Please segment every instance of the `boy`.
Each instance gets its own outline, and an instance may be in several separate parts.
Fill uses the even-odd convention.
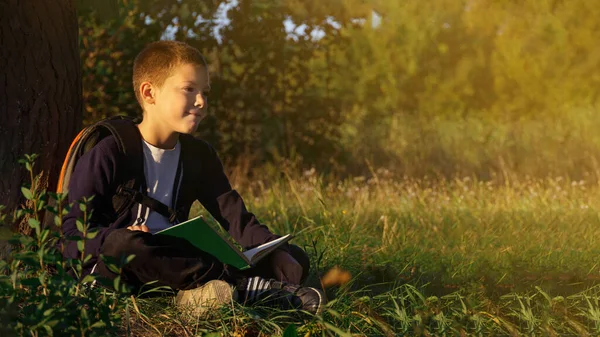
[[[118,258],[124,255],[136,254],[134,260],[124,266],[121,275],[124,281],[137,289],[147,282],[156,281],[155,286],[168,286],[178,291],[177,303],[187,305],[195,301],[203,305],[210,299],[218,303],[229,302],[235,296],[242,303],[248,304],[264,299],[276,299],[270,302],[288,308],[302,309],[315,313],[319,312],[323,304],[322,294],[316,289],[299,286],[308,274],[309,260],[305,252],[297,246],[287,244],[274,252],[249,271],[242,272],[220,262],[212,256],[190,245],[184,240],[154,236],[153,233],[177,223],[139,203],[132,203],[127,211],[118,218],[111,201],[119,184],[123,183],[125,157],[120,154],[115,137],[107,136],[78,160],[69,184],[69,203],[94,195],[89,208],[93,211],[88,223],[99,232],[94,239],[86,240],[85,253],[94,256],[84,267],[84,274],[95,273],[110,278],[116,277],[97,256],[101,254]],[[253,247],[277,238],[247,210],[241,197],[230,185],[216,152],[208,143],[189,136],[196,130],[205,115],[210,84],[206,60],[196,49],[182,42],[170,41],[160,41],[149,44],[134,60],[133,81],[136,97],[143,111],[143,120],[138,126],[144,158],[144,183],[140,191],[174,209],[180,210],[177,220],[186,220],[192,203],[197,199],[242,247]],[[63,230],[66,236],[81,236],[75,221],[84,214],[75,204],[64,219]],[[64,256],[71,258],[79,258],[76,242],[66,242]]]

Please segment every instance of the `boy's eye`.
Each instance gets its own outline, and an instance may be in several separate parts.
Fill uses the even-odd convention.
[[[192,87],[184,87],[184,90],[187,92],[193,92],[194,90],[194,88]]]
[[[203,94],[203,96],[208,97],[210,92],[208,91],[204,91]]]

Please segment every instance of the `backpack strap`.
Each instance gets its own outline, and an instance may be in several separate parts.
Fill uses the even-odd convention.
[[[113,206],[115,213],[109,214],[96,214],[108,221],[113,221],[131,208],[134,203],[138,203],[166,217],[171,224],[178,219],[178,212],[161,202],[146,195],[147,190],[144,171],[144,159],[141,134],[136,125],[137,120],[124,116],[115,116],[100,121],[83,129],[72,142],[62,167],[58,185],[57,192],[68,192],[70,177],[79,158],[100,142],[104,138],[111,135],[115,137],[119,151],[124,159],[123,164],[119,169],[123,170],[124,181],[117,187],[112,199]],[[44,224],[54,228],[54,216],[47,214],[44,218]],[[178,188],[182,165],[182,157],[181,154],[174,189]],[[176,200],[173,200],[173,205],[176,205]]]
[[[178,219],[178,214],[174,209],[155,199],[150,197],[146,193],[147,188],[144,171],[144,158],[142,146],[142,139],[140,131],[132,120],[122,119],[108,119],[99,123],[109,130],[115,136],[120,150],[126,158],[125,175],[125,180],[122,184],[118,186],[112,201],[117,217],[130,208],[133,203],[138,203],[166,217],[170,223],[174,223]],[[181,155],[176,176],[174,189],[176,190],[181,172]],[[173,200],[174,205],[177,200]]]
[[[72,174],[78,160],[86,153],[103,139],[111,134],[115,135],[119,145],[119,149],[122,153],[126,148],[120,138],[124,131],[117,131],[111,126],[114,120],[124,125],[127,124],[134,125],[134,119],[130,117],[116,116],[93,124],[82,129],[72,142],[70,146],[64,161],[58,178],[57,193],[67,193]],[[54,218],[54,214],[48,210],[44,216],[44,225],[51,228],[56,229]],[[55,199],[51,198],[48,201],[49,205],[55,208],[58,206]],[[113,217],[104,213],[99,216],[107,216],[109,219]],[[64,199],[62,207],[66,207],[67,202]]]
[[[147,207],[156,212],[168,218],[169,223],[174,223],[177,219],[178,215],[177,212],[170,207],[159,201],[146,195],[138,190],[132,189],[122,185],[120,185],[116,193],[122,197],[127,197],[128,199]]]
[[[122,173],[125,178],[123,182],[118,186],[112,199],[113,207],[118,217],[130,208],[135,201],[131,196],[123,192],[123,188],[129,190],[141,191],[143,185],[145,188],[145,178],[143,164],[144,159],[141,141],[142,141],[141,133],[135,124],[133,120],[114,118],[100,121],[98,124],[109,130],[116,140],[120,152],[125,160],[123,162],[127,164],[121,168],[126,172]]]

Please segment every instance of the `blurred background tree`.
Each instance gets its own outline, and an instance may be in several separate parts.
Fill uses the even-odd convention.
[[[160,39],[178,39],[194,45],[207,56],[211,70],[210,114],[197,133],[215,145],[228,166],[246,169],[263,165],[277,168],[288,161],[302,168],[315,167],[319,172],[340,175],[372,174],[369,166],[388,169],[400,176],[440,176],[473,175],[484,179],[529,176],[566,175],[574,178],[598,179],[600,150],[598,103],[600,53],[599,0],[497,2],[489,0],[384,1],[250,0],[208,1],[118,0],[111,15],[102,14],[101,6],[80,6],[79,19],[86,123],[115,114],[139,115],[131,85],[132,58],[149,42]]]
[[[0,204],[7,209],[0,208],[0,213],[9,214],[18,207],[30,203],[22,192],[22,186],[26,188],[54,189],[63,159],[71,143],[81,126],[81,67],[79,61],[77,14],[75,1],[69,0],[54,2],[46,0],[26,2],[11,0],[0,4],[0,90]],[[35,170],[41,177],[33,183],[27,170],[18,162],[24,154],[39,154]],[[22,223],[27,224],[27,216]],[[3,218],[0,214],[0,224]]]

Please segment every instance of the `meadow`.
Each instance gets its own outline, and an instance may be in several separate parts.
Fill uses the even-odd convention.
[[[34,175],[22,191],[27,200],[15,218],[0,211],[0,336],[257,336],[261,335],[306,336],[458,336],[521,335],[574,336],[600,335],[600,266],[597,240],[600,222],[600,149],[598,99],[600,54],[597,1],[550,1],[530,0],[506,2],[484,0],[394,1],[213,1],[211,5],[186,1],[116,1],[109,12],[86,0],[77,4],[80,49],[84,127],[107,116],[140,114],[130,83],[134,57],[148,43],[165,37],[185,41],[198,48],[208,59],[212,87],[209,114],[196,134],[214,145],[250,210],[276,233],[294,233],[294,242],[307,250],[313,266],[308,285],[325,286],[329,304],[322,316],[313,317],[263,308],[246,308],[233,303],[198,318],[174,308],[172,295],[127,297],[120,279],[109,285],[109,290],[91,289],[63,274],[67,268],[81,269],[82,261],[63,261],[51,247],[58,234],[41,227],[40,215],[49,197],[61,197],[29,188],[36,185]],[[10,231],[24,216],[31,236],[15,235]],[[330,270],[348,271],[350,280],[331,280]],[[86,232],[84,218],[79,225],[87,238],[96,234]],[[124,261],[111,261],[117,270]],[[204,213],[198,205],[191,215]]]
[[[279,175],[273,168],[253,173],[263,179],[234,179],[234,185],[242,193],[250,209],[275,232],[296,234],[294,242],[305,248],[311,257],[313,269],[307,284],[321,287],[322,278],[332,267],[348,271],[352,276],[348,283],[326,282],[326,294],[330,302],[322,315],[315,317],[257,307],[246,308],[234,303],[204,316],[194,317],[174,307],[172,295],[131,297],[103,292],[95,294],[106,302],[108,324],[101,327],[121,336],[278,335],[291,336],[334,335],[383,336],[404,335],[595,335],[600,333],[600,288],[596,284],[600,276],[596,239],[600,226],[596,204],[600,204],[600,185],[561,178],[492,182],[467,177],[454,180],[398,178],[385,169],[373,169],[370,176],[338,179],[319,174],[316,170],[282,170]],[[11,298],[8,283],[12,284],[13,297],[22,299],[43,294],[44,278],[31,289],[31,274],[21,280],[10,264],[3,263],[4,277],[3,299]],[[20,335],[39,335],[27,332],[36,325],[22,324]],[[83,291],[66,297],[79,298],[91,294]],[[29,253],[14,251],[14,261]],[[76,335],[94,335],[94,328]],[[193,208],[193,214],[204,213],[200,206]],[[16,320],[26,324],[27,316]],[[23,273],[32,272],[35,268],[28,267]],[[58,303],[45,303],[51,307]]]
[[[278,233],[296,233],[295,243],[304,247],[312,257],[314,269],[307,283],[319,286],[319,278],[336,266],[350,272],[353,277],[349,283],[327,288],[327,296],[332,302],[323,316],[316,320],[297,323],[299,335],[341,334],[354,335],[594,335],[600,332],[600,288],[595,285],[600,278],[599,250],[595,239],[600,231],[600,221],[596,207],[600,199],[600,185],[558,177],[551,179],[528,179],[499,183],[478,181],[469,177],[455,180],[397,179],[388,171],[380,168],[369,176],[334,181],[313,170],[282,174],[278,178],[238,183],[250,209]],[[286,325],[272,326],[270,316],[253,317],[252,312],[239,316],[228,310],[229,320],[221,317],[215,322],[201,322],[197,329],[221,329],[226,326],[239,326],[244,331],[282,334]],[[164,327],[165,323],[151,320],[147,323]],[[283,321],[289,316],[282,313],[274,316]],[[150,308],[157,305],[150,300],[144,303]]]

